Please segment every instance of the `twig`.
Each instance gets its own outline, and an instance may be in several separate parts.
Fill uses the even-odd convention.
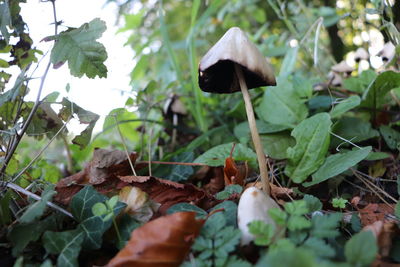
[[[154,161],[138,161],[140,162],[136,162],[136,164],[155,164],[172,165],[176,165],[193,166],[208,166],[207,164],[199,163],[181,162],[172,162]]]
[[[41,197],[13,183],[8,182],[4,182],[0,181],[0,185],[3,186],[5,186],[23,194],[24,194],[36,200],[41,200]],[[66,210],[55,204],[51,202],[47,201],[46,204],[48,206],[64,214],[69,217],[74,218],[72,214]]]
[[[122,142],[124,149],[125,152],[129,163],[133,174],[136,176],[138,176],[137,175],[134,168],[133,164],[130,158],[128,150],[126,144],[125,140],[119,127],[119,124],[116,115],[113,116],[116,123],[116,127],[117,129]]]

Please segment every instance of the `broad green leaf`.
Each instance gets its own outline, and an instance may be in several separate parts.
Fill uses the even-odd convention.
[[[118,134],[116,127],[117,127],[117,121],[120,130],[123,136],[130,141],[134,143],[140,141],[140,133],[133,129],[137,128],[141,125],[141,121],[138,118],[136,114],[127,110],[123,108],[117,108],[110,111],[108,115],[104,121],[103,127],[103,131],[107,131],[112,130],[116,134]]]
[[[259,134],[274,133],[282,131],[288,129],[288,127],[287,126],[271,124],[272,123],[265,122],[261,120],[256,120],[257,129],[259,133]],[[247,121],[240,123],[235,126],[234,131],[235,136],[240,140],[242,140],[245,142],[249,141],[251,138],[250,132],[249,125]]]
[[[342,117],[332,128],[332,132],[337,135],[341,137],[354,143],[356,143],[367,140],[371,138],[379,136],[379,132],[371,127],[370,123],[359,118],[353,117]],[[331,144],[333,147],[337,147],[340,143],[343,146],[348,146],[349,144],[338,138],[334,137]]]
[[[350,91],[358,93],[363,93],[367,88],[375,79],[377,75],[375,71],[371,70],[366,70],[361,73],[359,77],[352,77],[348,78],[343,81],[344,88],[345,88]]]
[[[367,157],[371,151],[373,147],[370,146],[343,153],[339,153],[328,156],[324,163],[312,176],[312,181],[304,183],[302,184],[307,187],[313,185],[320,183],[343,172],[352,167]]]
[[[322,16],[324,20],[323,19],[323,24],[325,27],[329,27],[337,23],[341,18],[338,14],[337,16],[336,10],[335,8],[324,6],[323,6],[319,8],[318,11],[319,16]]]
[[[315,81],[312,79],[307,78],[297,73],[296,72],[293,76],[292,80],[293,86],[295,89],[296,94],[297,94],[302,98],[310,99],[312,97],[313,91],[313,84],[318,81]]]
[[[76,104],[70,101],[66,98],[63,98],[61,103],[62,107],[59,112],[59,116],[65,121],[71,118],[75,115],[78,116],[79,122],[82,124],[88,124],[88,126],[78,135],[72,140],[72,143],[76,144],[82,149],[86,147],[89,143],[91,139],[93,129],[96,123],[100,116],[92,112],[86,110],[82,108]]]
[[[1,196],[0,201],[0,225],[3,226],[8,224],[12,222],[10,207],[10,203],[12,196],[12,194],[10,190],[9,190]]]
[[[103,62],[107,59],[107,53],[104,46],[95,40],[100,38],[102,34],[106,29],[106,25],[105,22],[97,18],[88,23],[83,24],[82,26],[76,29],[65,31],[54,37],[57,41],[54,46],[51,52],[51,61],[56,68],[68,61],[69,68],[72,75],[77,77],[81,77],[85,74],[89,78],[95,78],[96,76],[103,77],[107,77],[107,69]]]
[[[284,159],[287,157],[286,152],[288,148],[294,146],[296,142],[294,138],[289,135],[289,133],[285,132],[280,132],[282,133],[278,133],[261,135],[261,140],[265,153],[270,157],[274,159]]]
[[[178,203],[168,208],[168,209],[166,213],[169,214],[170,214],[177,212],[190,211],[196,212],[197,216],[207,216],[207,212],[204,210],[194,205],[187,203]]]
[[[44,234],[42,239],[44,247],[48,253],[58,255],[57,262],[57,267],[74,267],[78,266],[78,261],[77,261],[81,248],[82,243],[84,239],[84,234],[78,230],[70,230],[72,231],[58,232],[46,231]]]
[[[1,106],[5,103],[9,102],[10,101],[14,101],[17,97],[21,95],[22,92],[24,92],[23,88],[24,89],[25,87],[23,83],[26,81],[25,73],[26,75],[26,70],[24,69],[18,76],[15,82],[13,87],[9,90],[5,92],[1,91],[2,92],[0,95],[0,106]]]
[[[294,127],[296,125],[307,117],[308,111],[304,101],[297,93],[291,82],[284,78],[277,79],[277,87],[268,87],[265,91],[260,105],[256,108],[257,114],[263,120],[272,124]]]
[[[47,201],[51,201],[52,197],[57,193],[54,190],[54,185],[50,185],[46,187],[41,196],[41,200],[39,200],[29,206],[22,216],[18,220],[22,223],[30,223],[39,218],[42,216],[47,206]]]
[[[355,95],[354,95],[342,101],[332,109],[330,113],[332,119],[340,116],[344,114],[346,112],[352,109],[360,104],[361,100],[359,96]]]
[[[387,153],[383,152],[370,152],[368,156],[364,159],[367,160],[371,161],[385,159],[390,157],[391,155]]]
[[[385,97],[387,93],[391,90],[395,88],[400,87],[400,73],[392,71],[385,71],[377,76],[373,82],[369,86],[363,95],[361,105],[362,107],[377,108],[384,104],[385,104]]]
[[[92,186],[86,186],[78,192],[72,199],[70,207],[73,215],[80,223],[78,229],[84,233],[84,240],[82,246],[86,249],[97,249],[101,247],[102,241],[102,237],[105,231],[110,228],[112,224],[112,220],[104,220],[107,214],[101,216],[97,216],[93,214],[92,207],[98,203],[104,203],[108,198],[102,195],[95,190]],[[126,205],[120,202],[116,206],[113,210],[114,216],[117,216],[123,209]]]
[[[15,258],[22,253],[25,248],[30,242],[34,242],[38,240],[44,231],[52,230],[56,230],[57,226],[57,222],[54,216],[50,216],[40,221],[38,221],[26,224],[16,224],[11,230],[8,235],[9,240],[11,241],[12,247],[12,254]]]
[[[289,75],[293,70],[297,61],[297,57],[299,48],[299,46],[295,46],[297,47],[292,47],[287,51],[282,63],[279,74],[279,78],[285,77]]]
[[[210,166],[224,166],[226,158],[230,157],[231,148],[232,150],[233,143],[227,143],[229,144],[224,144],[216,146],[202,154],[193,162],[197,163],[201,163],[206,164]],[[256,160],[257,158],[256,154],[249,148],[241,144],[236,144],[233,153],[232,157],[233,157],[235,161],[248,161],[249,165],[254,168],[257,166]]]
[[[8,4],[8,1],[3,1],[5,2],[0,3],[0,31],[2,36],[6,41],[8,43],[10,35],[8,31],[7,27],[11,26],[12,23],[11,20],[10,8]]]
[[[237,205],[235,202],[227,200],[220,203],[212,208],[211,211],[217,210],[219,209],[223,209],[223,211],[217,212],[223,215],[225,217],[226,225],[237,227]]]
[[[345,249],[344,251],[347,261],[354,266],[369,266],[374,260],[378,252],[378,249],[375,237],[371,231],[361,231],[353,236],[345,245]]]
[[[384,125],[379,128],[379,130],[389,148],[393,150],[397,149],[400,150],[400,132],[397,131],[388,126]]]
[[[325,95],[317,95],[309,100],[307,103],[309,109],[314,110],[321,111],[325,111],[330,110],[336,100],[336,99],[331,96]]]
[[[330,131],[331,123],[330,116],[326,113],[319,113],[305,120],[295,127],[291,134],[296,140],[296,144],[294,147],[288,148],[287,153],[288,163],[285,169],[285,174],[289,176],[295,183],[301,183],[311,174],[319,168],[323,164],[330,140]]]

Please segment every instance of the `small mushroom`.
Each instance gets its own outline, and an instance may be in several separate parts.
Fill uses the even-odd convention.
[[[333,86],[336,87],[340,87],[342,84],[343,79],[342,78],[338,73],[334,72],[330,72],[328,75],[329,82],[328,84]]]
[[[345,61],[341,61],[341,62],[333,66],[332,67],[331,69],[332,71],[337,73],[340,74],[342,73],[348,76],[352,75],[351,74],[354,70],[354,68],[353,68],[346,63]]]
[[[270,85],[276,85],[276,83],[272,68],[265,58],[253,43],[251,43],[243,31],[237,27],[232,27],[224,35],[206,54],[202,59],[199,65],[199,86],[203,91],[213,93],[231,93],[241,91],[243,96],[253,142],[257,155],[261,178],[264,190],[269,195],[268,171],[265,156],[259,135],[256,127],[255,118],[248,89]]]
[[[369,54],[363,47],[359,47],[355,52],[354,56],[354,60],[358,63],[362,60],[368,60],[369,58]]]
[[[382,50],[378,53],[378,57],[379,55],[385,63],[391,61],[395,55],[396,51],[396,47],[394,46],[392,42],[387,42],[384,46]]]
[[[239,201],[237,214],[238,218],[238,227],[241,231],[242,235],[241,240],[241,245],[246,245],[253,241],[255,237],[250,233],[248,226],[249,223],[257,220],[265,222],[267,224],[273,224],[277,231],[277,226],[273,220],[268,213],[268,210],[272,208],[279,208],[278,204],[269,196],[266,195],[260,190],[255,187],[248,187],[242,194]]]

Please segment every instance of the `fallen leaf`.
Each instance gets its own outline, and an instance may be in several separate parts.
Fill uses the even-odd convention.
[[[209,180],[209,182],[203,186],[204,190],[209,193],[213,195],[219,192],[224,189],[225,185],[224,178],[223,168],[224,167],[221,166],[217,167],[210,167],[208,174],[207,172],[207,177]]]
[[[165,214],[166,210],[171,206],[178,203],[185,202],[193,204],[205,210],[207,210],[220,202],[214,198],[211,194],[207,193],[206,191],[191,184],[182,184],[150,176],[119,176],[120,180],[131,185],[139,188],[148,194],[149,194],[150,198],[156,202],[161,204],[159,211],[161,214]]]
[[[177,212],[151,221],[133,231],[130,240],[124,248],[108,263],[107,267],[128,266],[133,266],[137,267],[146,266],[179,266],[183,261],[189,252],[194,239],[197,237],[205,220],[198,220],[195,218],[196,212]]]
[[[235,146],[235,144],[233,144],[229,157],[225,159],[224,174],[224,178],[225,186],[234,184],[238,184],[242,186],[244,185],[244,181],[248,174],[248,168],[247,163],[246,161],[244,165],[237,166],[233,157],[232,157]]]
[[[120,190],[119,195],[119,200],[127,204],[127,206],[124,211],[124,212],[129,214],[135,219],[140,222],[145,222],[149,221],[154,214],[158,209],[160,205],[149,198],[147,193],[144,192],[139,188],[131,186],[125,186]]]
[[[389,221],[385,218],[385,215],[389,214],[393,214],[394,210],[394,205],[390,205],[382,203],[371,203],[361,209],[359,209],[359,213],[362,225],[365,226],[372,224],[377,221],[381,221],[385,222]]]

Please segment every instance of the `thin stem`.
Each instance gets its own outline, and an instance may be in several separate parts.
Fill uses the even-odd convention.
[[[36,200],[41,200],[41,197],[35,194],[30,192],[19,186],[13,183],[7,182],[1,182],[0,180],[0,185],[8,187],[14,190],[30,197]],[[48,201],[46,204],[48,206],[64,214],[69,217],[74,218],[72,214],[64,209],[53,203]]]
[[[116,127],[117,129],[122,142],[124,149],[125,152],[129,163],[133,174],[135,175],[133,176],[137,176],[136,172],[135,171],[134,166],[130,158],[128,150],[126,144],[125,140],[119,127],[119,123],[115,114],[114,118],[116,123]]]
[[[257,129],[256,122],[252,105],[250,97],[247,86],[245,82],[243,74],[241,68],[238,64],[234,64],[235,66],[235,71],[239,81],[240,86],[243,96],[245,104],[246,112],[249,124],[251,134],[254,146],[256,151],[260,172],[261,179],[263,187],[263,189],[268,196],[270,196],[270,189],[268,175],[268,170],[264,152],[259,134]]]

